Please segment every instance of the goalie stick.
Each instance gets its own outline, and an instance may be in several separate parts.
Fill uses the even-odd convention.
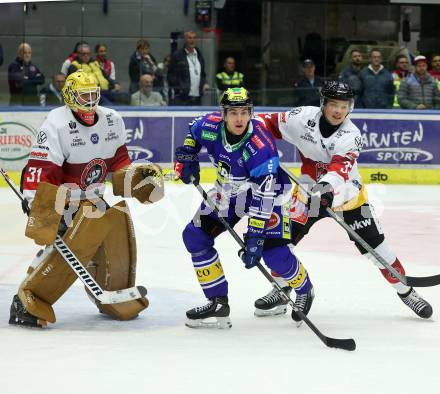
[[[100,286],[84,267],[75,255],[64,242],[60,235],[57,235],[54,246],[59,253],[94,297],[102,304],[114,304],[126,302],[144,297],[147,293],[147,289],[143,286],[139,286],[113,291],[103,290]],[[0,172],[6,182],[22,202],[27,214],[29,214],[30,210],[25,199],[8,175],[4,169],[0,168]]]
[[[435,286],[440,284],[440,275],[421,277],[413,277],[400,274],[397,270],[385,261],[383,257],[376,252],[364,239],[360,236],[336,213],[331,208],[327,208],[326,211],[330,217],[334,219],[338,224],[346,230],[349,235],[365,249],[369,253],[386,269],[402,283],[405,285],[412,287],[428,287]],[[292,181],[296,183],[303,193],[310,198],[312,194],[300,183],[300,179],[293,174],[284,166],[280,164],[280,166],[286,173]]]
[[[327,347],[337,348],[345,350],[352,351],[356,349],[356,342],[352,339],[340,339],[328,337],[323,334],[296,305],[290,297],[284,292],[279,284],[275,281],[270,273],[269,274],[259,261],[256,265],[260,272],[265,276],[267,280],[271,282],[272,286],[277,289],[280,295],[292,308],[307,325]],[[205,190],[197,183],[192,179],[194,185],[202,196],[204,201],[214,210],[221,222],[240,246],[241,248],[245,248],[245,245],[243,241],[235,231],[231,228],[229,224],[221,215],[217,207],[208,196]]]

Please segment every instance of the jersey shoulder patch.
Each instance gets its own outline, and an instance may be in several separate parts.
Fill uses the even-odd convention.
[[[217,141],[220,137],[220,133],[222,118],[220,113],[211,113],[194,119],[190,124],[190,128],[193,135],[202,142],[212,142]]]

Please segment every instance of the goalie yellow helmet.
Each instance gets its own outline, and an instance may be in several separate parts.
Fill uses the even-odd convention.
[[[100,99],[100,89],[97,84],[96,80],[94,76],[82,70],[78,70],[67,77],[62,92],[64,103],[72,110],[76,112],[80,111],[85,112],[93,112],[95,111]]]

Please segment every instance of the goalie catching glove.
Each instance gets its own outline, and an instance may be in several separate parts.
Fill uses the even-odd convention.
[[[147,164],[144,163],[140,164],[133,164],[123,169],[114,172],[112,178],[114,196],[131,197],[135,198],[142,203],[153,203],[158,201],[164,197],[164,182],[161,169],[158,165],[150,163]]]

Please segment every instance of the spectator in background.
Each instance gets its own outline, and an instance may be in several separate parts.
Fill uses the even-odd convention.
[[[95,59],[104,75],[108,77],[110,80],[114,81],[114,85],[113,90],[115,92],[120,92],[120,84],[116,80],[116,76],[115,67],[114,63],[107,58],[107,46],[99,42],[95,47],[95,51],[96,57]]]
[[[39,105],[38,86],[44,84],[45,78],[36,65],[31,62],[32,54],[32,47],[27,43],[21,43],[18,48],[16,60],[10,64],[8,68],[8,79],[10,94],[10,105]]]
[[[398,101],[398,93],[400,86],[401,81],[409,75],[409,61],[407,55],[401,54],[396,57],[395,64],[395,68],[392,72],[393,81],[395,89],[395,93],[393,105],[393,108],[400,108]]]
[[[168,81],[170,88],[174,90],[174,97],[170,100],[170,104],[177,105],[200,105],[202,96],[209,88],[206,78],[205,67],[205,62],[201,52],[196,46],[196,33],[189,31],[184,33],[184,46],[182,49],[175,51],[172,55],[168,73]]]
[[[78,48],[78,54],[76,58],[72,60],[68,70],[68,75],[81,69],[87,73],[93,75],[101,91],[100,105],[111,105],[112,101],[114,101],[114,98],[112,94],[112,90],[115,84],[115,81],[111,80],[108,76],[103,73],[97,61],[91,58],[91,50],[89,44],[81,44]]]
[[[131,94],[138,90],[139,86],[140,77],[145,74],[150,74],[154,76],[154,89],[162,93],[163,87],[163,75],[154,57],[150,52],[150,43],[145,39],[140,39],[137,43],[135,52],[131,55],[129,65],[130,86],[129,89],[130,94]]]
[[[302,64],[302,68],[304,76],[299,80],[294,82],[295,96],[295,106],[320,106],[320,88],[323,86],[324,82],[323,78],[315,75],[315,62],[311,59],[305,59]]]
[[[222,93],[229,88],[244,87],[244,75],[236,70],[236,63],[235,58],[230,56],[225,58],[223,65],[224,69],[216,74],[216,81],[218,90]]]
[[[400,106],[405,109],[430,109],[439,108],[440,100],[440,93],[435,78],[428,73],[428,66],[426,56],[418,56],[414,59],[415,63],[415,69],[413,74],[411,74],[401,82],[398,97]]]
[[[440,90],[440,54],[433,54],[431,58],[431,68],[430,73],[436,80],[439,88]]]
[[[131,100],[130,104],[134,106],[158,106],[166,104],[161,95],[157,92],[153,91],[154,76],[150,74],[145,74],[141,76],[139,84],[139,90],[131,95]]]
[[[365,109],[366,108],[392,108],[395,92],[392,75],[382,64],[382,53],[377,49],[372,49],[369,56],[370,64],[361,70],[359,76],[361,83],[361,88],[360,99]]]
[[[56,106],[63,105],[62,89],[64,86],[66,77],[63,73],[58,73],[53,76],[52,80],[49,84],[40,91],[40,106]]]
[[[158,67],[161,71],[163,78],[163,91],[162,95],[165,101],[168,103],[170,96],[171,93],[169,87],[167,76],[168,71],[170,62],[171,60],[171,55],[166,55],[162,62],[158,64]]]
[[[362,107],[359,95],[361,91],[361,82],[359,76],[362,66],[363,59],[362,54],[358,49],[354,49],[350,52],[351,58],[351,64],[344,68],[339,75],[339,79],[349,85],[353,91],[355,95],[355,108]]]
[[[85,41],[80,41],[75,44],[75,45],[72,51],[65,61],[63,63],[61,67],[61,73],[66,76],[68,75],[68,71],[72,61],[73,60],[78,56],[78,49],[80,45],[84,44],[88,45],[89,44]]]

